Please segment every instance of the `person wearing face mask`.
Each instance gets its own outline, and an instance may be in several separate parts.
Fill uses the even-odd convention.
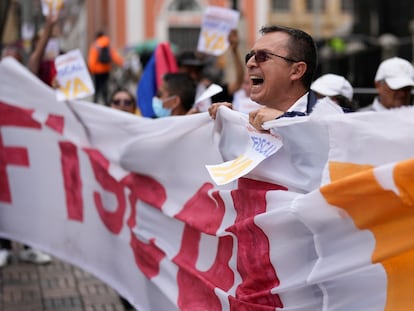
[[[185,115],[192,107],[195,99],[196,89],[196,85],[193,79],[186,73],[166,73],[163,77],[161,85],[157,92],[157,96],[153,97],[152,106],[154,112],[157,118],[178,115]]]
[[[255,43],[252,49],[245,57],[247,72],[251,80],[250,97],[256,103],[265,106],[249,113],[249,121],[256,129],[261,130],[264,122],[280,117],[304,116],[311,113],[316,103],[316,97],[310,88],[317,65],[317,51],[315,43],[311,36],[304,31],[293,28],[273,25],[263,27],[260,31],[262,35]],[[224,103],[217,103],[210,106],[209,111],[211,117],[215,119],[218,107]],[[230,106],[227,102],[223,104]]]
[[[378,67],[375,78],[375,88],[377,89],[378,95],[371,105],[359,109],[358,111],[383,111],[389,109],[397,108],[406,105],[410,105],[411,97],[411,92],[414,85],[414,68],[412,64],[406,60],[398,57],[393,57],[383,61]]]

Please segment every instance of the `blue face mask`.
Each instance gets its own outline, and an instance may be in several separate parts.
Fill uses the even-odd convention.
[[[152,102],[152,107],[155,114],[158,118],[170,116],[172,111],[171,109],[165,108],[163,106],[163,102],[160,98],[156,97],[153,97]]]

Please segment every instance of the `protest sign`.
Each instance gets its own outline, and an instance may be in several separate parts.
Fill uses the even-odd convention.
[[[231,30],[237,28],[240,13],[237,11],[221,7],[209,6],[204,13],[197,48],[198,51],[217,56],[222,55],[227,49],[229,45],[228,36]]]
[[[83,98],[92,95],[94,92],[94,86],[86,65],[81,54],[80,50],[77,49],[56,57],[55,63],[57,74],[57,80],[59,87],[56,91],[56,96],[59,101],[72,99]]]
[[[42,4],[41,2],[42,8],[42,12],[44,16],[47,16],[51,14],[49,13],[56,14],[63,8],[65,0],[42,0]]]

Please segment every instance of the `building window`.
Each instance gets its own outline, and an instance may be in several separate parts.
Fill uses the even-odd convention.
[[[290,11],[290,0],[272,0],[272,11],[274,12],[285,11],[283,12]]]
[[[317,5],[317,3],[320,3],[320,11],[325,11],[325,0],[306,0],[306,10],[309,12],[313,12],[315,8],[316,9],[315,5]]]
[[[174,0],[169,4],[168,9],[168,11],[197,11],[201,10],[201,8],[197,0]]]
[[[200,27],[170,27],[168,30],[169,41],[175,45],[180,51],[189,50],[193,50],[197,45],[200,32]]]

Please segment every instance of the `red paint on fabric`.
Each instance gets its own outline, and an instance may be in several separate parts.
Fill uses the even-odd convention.
[[[29,167],[29,157],[27,148],[23,147],[8,147],[4,145],[2,135],[0,130],[0,201],[8,203],[12,203],[12,200],[7,170],[7,166],[10,165]],[[41,129],[41,124],[32,119],[32,110],[23,109],[12,106],[0,101],[0,126],[5,127],[10,126],[23,127],[35,129]]]
[[[242,279],[242,283],[237,287],[235,300],[230,299],[230,304],[231,310],[239,310],[240,303],[256,305],[254,310],[267,310],[268,306],[274,308],[283,306],[279,296],[271,293],[271,289],[279,285],[279,281],[275,269],[271,263],[269,255],[270,250],[269,241],[265,233],[254,223],[254,217],[266,211],[266,192],[270,189],[287,189],[278,185],[271,186],[271,184],[258,181],[244,179],[240,180],[238,189],[232,191],[233,200],[237,215],[234,225],[226,230],[233,233],[237,236],[238,246],[237,267]]]
[[[229,262],[233,252],[233,238],[230,236],[218,237],[217,253],[213,265],[206,271],[199,271],[196,267],[196,265],[199,254],[200,241],[202,233],[209,234],[214,237],[223,220],[225,210],[224,203],[217,192],[213,192],[211,197],[207,192],[212,188],[212,184],[204,184],[197,192],[185,205],[183,209],[176,217],[186,223],[183,234],[181,247],[179,252],[173,260],[179,267],[177,275],[177,283],[179,288],[178,305],[181,310],[221,310],[221,303],[214,291],[216,287],[228,292],[234,283],[234,274],[229,266]]]
[[[93,159],[93,163],[100,166],[106,170],[108,170],[110,165],[110,164],[109,160],[105,158],[99,150],[90,148],[84,148],[84,150],[88,155],[92,162]]]
[[[209,190],[213,188],[212,184],[207,183],[202,186],[192,198],[187,202],[182,210],[174,217],[195,228],[208,234],[214,235],[221,224],[225,211],[224,204],[217,192],[213,192],[211,197],[208,192]]]
[[[238,187],[239,189],[260,190],[264,191],[275,190],[288,190],[288,188],[280,185],[274,184],[267,182],[255,180],[247,178],[240,178],[238,181]]]
[[[62,116],[50,114],[47,119],[45,124],[50,128],[54,130],[60,134],[63,134],[64,124],[64,117]]]
[[[12,203],[12,199],[11,194],[9,182],[7,170],[7,165],[15,165],[29,167],[29,159],[28,155],[27,148],[11,147],[6,147],[4,146],[2,137],[0,132],[0,201],[8,203]]]
[[[33,110],[25,109],[9,105],[5,103],[0,101],[0,126],[11,126],[26,127],[36,129],[41,129],[41,124],[32,118]]]
[[[130,244],[133,251],[135,261],[137,266],[144,274],[148,279],[158,275],[160,270],[160,262],[165,257],[165,253],[155,245],[155,239],[151,239],[148,243],[143,242],[138,239],[134,233],[133,230],[136,225],[138,202],[140,201],[147,203],[160,210],[166,199],[166,192],[164,188],[161,184],[151,177],[139,174],[130,174],[122,180],[122,183],[128,187],[131,191],[129,197],[131,208],[131,214],[126,225],[130,228],[131,236]]]
[[[83,210],[82,183],[80,171],[80,167],[79,160],[77,152],[77,147],[73,144],[69,142],[59,142],[59,147],[61,151],[61,161],[62,171],[64,182],[66,205],[68,215],[68,219],[83,222]]]
[[[124,191],[124,185],[119,182],[111,176],[108,170],[109,166],[109,162],[98,150],[86,149],[85,150],[89,157],[96,181],[101,185],[104,190],[112,193],[116,196],[117,208],[113,211],[109,211],[104,207],[101,195],[98,191],[95,191],[93,195],[97,210],[104,224],[112,233],[117,234],[121,231],[123,224],[123,220],[126,209],[126,201]]]

